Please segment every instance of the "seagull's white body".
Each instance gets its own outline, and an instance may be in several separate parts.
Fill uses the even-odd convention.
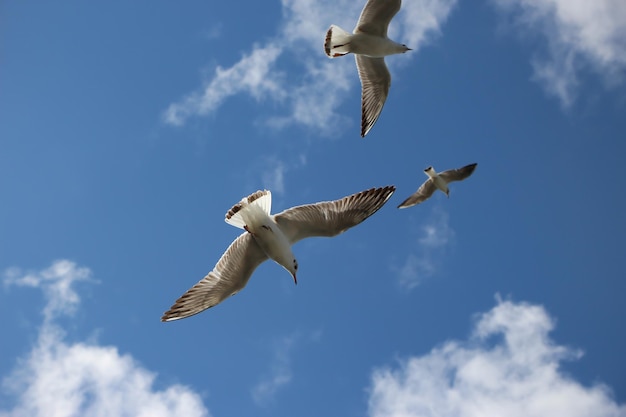
[[[438,174],[432,166],[427,168],[424,172],[429,176],[436,188],[443,192],[449,197],[449,191],[448,182]]]
[[[283,231],[270,214],[271,210],[271,193],[267,190],[263,191],[259,191],[243,199],[228,212],[225,219],[227,223],[245,230],[253,236],[254,240],[268,257],[281,265],[291,273],[296,283],[297,262],[291,249],[291,243]]]
[[[326,53],[331,59],[351,53],[355,54],[356,63],[362,86],[362,110],[361,137],[365,136],[373,126],[379,117],[387,97],[391,82],[391,77],[383,58],[395,54],[403,53],[411,49],[386,37],[389,23],[401,7],[401,0],[368,0],[362,11],[357,24],[352,34],[335,25],[331,25],[326,35],[324,47]]]
[[[335,236],[360,223],[373,214],[385,204],[396,189],[392,186],[367,190],[341,199],[293,207],[271,216],[271,194],[268,190],[258,191],[243,199],[228,211],[225,219],[227,223],[245,230],[229,247],[217,263],[211,272],[179,298],[174,304],[162,317],[161,321],[170,321],[189,317],[216,305],[244,288],[255,269],[267,259],[272,259],[289,271],[297,284],[296,273],[298,264],[290,247],[301,239],[314,236]]]
[[[470,176],[474,171],[477,165],[476,163],[473,163],[458,169],[446,170],[438,174],[432,166],[428,167],[423,171],[430,178],[424,182],[415,193],[410,196],[397,207],[400,208],[407,208],[418,204],[426,200],[432,196],[437,188],[449,197],[449,189],[448,185],[450,182],[463,180]]]
[[[335,25],[332,25],[327,33],[327,43],[325,47],[328,56],[332,58],[352,53],[356,55],[361,55],[373,58],[383,58],[387,56],[406,52],[408,50],[406,46],[393,41],[386,37],[371,34],[358,31],[358,26],[352,35]]]

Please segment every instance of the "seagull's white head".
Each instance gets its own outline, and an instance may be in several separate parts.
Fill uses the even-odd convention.
[[[294,280],[294,282],[297,286],[297,277],[296,275],[298,267],[298,263],[296,259],[294,258],[292,263],[292,267],[288,269],[292,276]]]
[[[275,261],[285,268],[292,276],[295,284],[297,284],[297,277],[298,263],[289,246],[286,247],[287,250],[277,253],[272,257]]]
[[[297,275],[298,263],[296,259],[294,258],[287,258],[289,259],[282,258],[278,263],[286,269],[292,276],[295,284],[297,285]],[[290,259],[292,260],[287,260]]]
[[[392,45],[393,45],[391,48],[393,52],[392,53],[392,54],[396,54],[405,53],[413,49],[409,48],[404,44],[402,44],[391,41]]]

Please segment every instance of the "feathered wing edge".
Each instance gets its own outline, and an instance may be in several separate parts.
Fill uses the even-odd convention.
[[[388,95],[391,83],[391,76],[385,63],[384,58],[374,58],[361,55],[355,55],[355,59],[362,88],[362,94],[361,105],[362,109],[361,132],[361,137],[365,137],[377,121],[382,111]]]
[[[244,288],[255,269],[268,258],[264,251],[257,244],[252,235],[246,232],[240,235],[229,247],[217,263],[212,271],[196,284],[182,295],[161,318],[161,321],[172,321],[190,317],[216,305]]]
[[[397,207],[401,209],[411,207],[420,203],[426,200],[431,197],[436,189],[434,182],[431,177],[419,187],[417,191],[410,196]]]
[[[368,0],[361,13],[359,19],[353,33],[364,33],[377,36],[386,37],[388,26],[393,18],[401,8],[401,0]]]
[[[306,237],[318,236],[333,237],[360,223],[378,211],[388,200],[395,191],[395,186],[385,186],[387,187],[374,188],[351,195],[338,200],[321,202],[293,207],[274,216],[275,220],[292,244]]]
[[[453,169],[445,171],[438,175],[447,182],[460,181],[465,179],[472,175],[474,171],[477,166],[477,163],[473,163],[457,169]]]

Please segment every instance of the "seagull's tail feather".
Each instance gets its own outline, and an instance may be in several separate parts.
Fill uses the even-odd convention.
[[[431,178],[437,176],[437,173],[432,166],[427,167],[429,168],[424,169],[424,172]]]
[[[327,32],[324,45],[324,49],[327,56],[333,58],[345,55],[350,52],[349,45],[352,35],[348,32],[335,25],[331,25]]]
[[[271,211],[271,193],[268,189],[262,191],[258,191],[244,198],[238,203],[233,206],[226,214],[225,219],[226,223],[234,226],[243,229],[246,224],[250,223],[250,220],[254,218],[256,213],[260,211],[266,215],[269,215]]]

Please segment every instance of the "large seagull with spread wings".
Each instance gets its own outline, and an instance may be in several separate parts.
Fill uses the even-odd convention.
[[[267,259],[272,259],[289,271],[296,284],[298,264],[291,248],[293,244],[302,239],[315,236],[333,237],[362,222],[381,208],[395,191],[394,185],[366,190],[337,200],[293,207],[271,216],[271,191],[258,191],[243,199],[227,212],[225,222],[245,230],[229,247],[217,263],[212,271],[180,297],[169,310],[163,314],[161,321],[172,321],[192,316],[218,304],[244,288],[255,269]]]

